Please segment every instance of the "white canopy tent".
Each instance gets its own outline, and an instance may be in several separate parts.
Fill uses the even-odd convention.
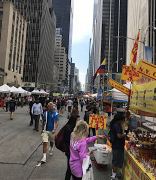
[[[19,92],[17,88],[13,86],[11,87],[10,88],[10,92],[18,94]]]
[[[30,93],[33,94],[37,94],[37,95],[41,94],[39,90],[35,89]]]
[[[112,98],[116,100],[124,101],[128,101],[128,96],[120,91],[114,88],[111,90],[112,94]],[[129,89],[130,89],[131,85],[131,83],[127,83],[127,84],[122,85],[126,87]]]
[[[11,92],[11,88],[7,85],[5,84],[1,86],[0,87],[0,92],[3,93],[7,93]]]
[[[40,94],[48,95],[50,93],[48,93],[42,89],[40,90]]]
[[[28,91],[25,91],[23,88],[19,87],[18,90],[18,91],[20,94],[24,94]]]

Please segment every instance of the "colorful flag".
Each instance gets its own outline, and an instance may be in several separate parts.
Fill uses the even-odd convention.
[[[93,80],[94,81],[97,75],[103,74],[106,73],[105,66],[107,62],[106,61],[106,57],[102,62],[98,69],[96,71],[94,75]]]
[[[130,65],[134,66],[136,63],[137,59],[138,45],[140,37],[140,31],[139,31],[136,39],[132,50],[131,52],[130,59]]]

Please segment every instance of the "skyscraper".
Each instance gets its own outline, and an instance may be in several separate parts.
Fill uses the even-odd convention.
[[[1,2],[0,0],[0,69],[2,72],[0,80],[0,84],[7,84],[17,86],[22,85],[22,80],[24,63],[25,47],[26,41],[26,37],[27,23],[25,19],[14,6],[11,2],[7,1]]]
[[[60,28],[56,28],[56,36],[55,40],[56,38],[55,42],[56,40],[55,49],[55,62],[58,68],[58,73],[57,71],[58,77],[59,75],[58,81],[57,83],[59,88],[63,87],[64,85],[65,87],[66,73],[66,67],[67,55],[65,49],[65,48],[62,43],[62,37],[61,30]]]
[[[37,86],[38,82],[41,84],[52,84],[53,82],[51,69],[53,68],[52,65],[54,62],[54,58],[55,36],[55,16],[53,12],[52,11],[50,0],[42,0],[38,1],[32,0],[24,0],[26,1],[20,0],[11,0],[26,19],[28,23],[27,33],[26,46],[25,57],[24,72],[23,81],[27,83],[24,85],[32,83],[32,86]],[[49,77],[49,73],[51,74]]]
[[[61,34],[63,35],[63,45],[66,49],[66,53],[68,54],[68,58],[70,62],[71,60],[71,54],[72,38],[73,21],[73,0],[52,0],[54,9],[56,16],[56,26],[57,28],[61,28],[62,30]]]
[[[114,72],[121,72],[121,68],[122,64],[126,61],[126,47],[127,27],[127,0],[103,0],[103,8],[102,27],[102,33],[101,52],[101,59],[102,61],[105,56],[108,61],[108,70]]]
[[[130,54],[132,50],[134,44],[134,40],[132,39],[136,39],[138,33],[140,30],[140,37],[138,51],[138,60],[142,59],[144,56],[144,42],[147,46],[149,43],[149,35],[154,33],[153,28],[153,24],[150,29],[150,23],[149,25],[151,15],[149,9],[149,1],[147,0],[137,0],[139,1],[134,0],[130,0],[129,2],[128,0],[128,16],[127,21],[128,19],[127,28],[127,64],[131,63],[130,62]],[[150,42],[151,44],[153,40],[151,35],[151,42]],[[150,31],[151,30],[151,33]]]

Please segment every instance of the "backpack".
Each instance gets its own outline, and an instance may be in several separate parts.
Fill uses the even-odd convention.
[[[56,136],[55,137],[55,144],[56,148],[63,152],[67,152],[67,146],[64,140],[64,134],[66,126],[65,126],[61,129],[60,130]]]

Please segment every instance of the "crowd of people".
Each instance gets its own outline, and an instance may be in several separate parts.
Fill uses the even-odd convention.
[[[68,121],[64,127],[64,132],[63,138],[66,148],[65,155],[67,159],[67,170],[65,176],[65,180],[70,180],[71,178],[74,180],[81,180],[88,172],[92,172],[91,162],[89,157],[88,144],[95,141],[97,138],[101,138],[106,139],[110,141],[112,145],[112,156],[113,154],[112,163],[112,174],[111,178],[114,179],[122,174],[121,170],[122,170],[124,159],[124,154],[125,134],[123,124],[125,117],[124,113],[117,113],[114,117],[110,124],[109,130],[110,128],[109,134],[97,135],[96,134],[95,128],[89,128],[89,118],[90,114],[98,114],[100,109],[99,103],[95,100],[85,99],[81,98],[61,97],[57,98],[53,97],[36,96],[32,96],[28,98],[19,98],[18,100],[13,96],[5,96],[5,110],[10,112],[10,119],[13,120],[13,114],[20,101],[20,105],[22,108],[24,103],[29,105],[30,120],[29,125],[34,127],[34,131],[39,131],[39,123],[41,119],[42,125],[42,131],[41,136],[43,144],[43,155],[40,162],[36,166],[40,166],[45,163],[46,163],[48,150],[50,155],[53,155],[53,152],[55,143],[55,139],[58,127],[59,116],[63,115],[66,110],[67,114]],[[88,171],[82,168],[87,161],[88,163]],[[84,114],[83,120],[80,120],[80,111],[85,113]],[[110,109],[109,111],[108,115],[110,117]],[[86,159],[89,158],[89,160]]]

